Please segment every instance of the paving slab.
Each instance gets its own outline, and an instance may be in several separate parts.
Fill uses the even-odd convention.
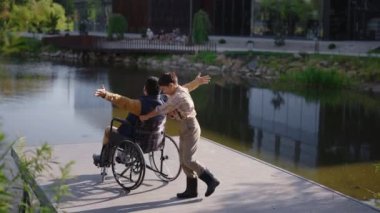
[[[127,193],[116,183],[110,171],[105,181],[101,183],[100,170],[92,164],[92,154],[99,152],[101,144],[93,143],[83,143],[59,145],[53,145],[54,159],[63,165],[72,160],[76,161],[71,170],[73,177],[68,179],[67,183],[73,195],[64,197],[58,208],[58,212],[93,212],[97,213],[108,212],[179,212],[183,213],[192,212],[229,212],[316,212],[356,212],[365,213],[380,212],[376,208],[317,184],[259,160],[216,143],[203,137],[199,143],[199,149],[197,159],[211,170],[221,182],[214,194],[207,198],[203,195],[207,187],[202,181],[198,182],[199,194],[197,198],[182,200],[176,199],[176,193],[184,191],[185,185],[185,176],[183,171],[177,180],[167,183],[160,181],[151,170],[147,170],[143,184],[137,189]],[[52,187],[59,181],[54,178],[47,176],[37,180],[42,189],[52,198]],[[56,176],[59,168],[54,168]]]

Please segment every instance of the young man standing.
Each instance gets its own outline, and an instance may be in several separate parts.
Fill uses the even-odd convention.
[[[193,101],[189,91],[191,91],[187,85],[182,86],[178,85],[178,80],[176,75],[173,71],[162,75],[159,79],[160,88],[164,94],[168,94],[168,101],[162,105],[158,106],[152,111],[144,115],[140,115],[140,120],[145,121],[155,116],[169,114],[169,117],[180,121],[180,162],[187,178],[187,183],[186,190],[182,193],[178,193],[176,197],[183,199],[197,197],[197,177],[198,177],[207,184],[207,190],[205,194],[206,197],[210,196],[215,190],[215,189],[220,183],[213,175],[210,171],[193,158],[197,148],[197,144],[199,140],[201,131],[199,124],[196,118],[196,113]],[[210,78],[207,79],[202,84],[209,83]]]

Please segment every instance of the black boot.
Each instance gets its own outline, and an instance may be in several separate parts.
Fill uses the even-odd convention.
[[[99,167],[100,166],[100,162],[101,158],[100,155],[94,154],[93,154],[92,158],[93,156],[93,162],[95,166]]]
[[[195,178],[187,177],[187,184],[186,189],[183,193],[179,193],[177,194],[177,198],[184,199],[188,198],[192,198],[197,197],[198,193],[197,192],[197,178]]]
[[[95,166],[100,167],[104,167],[108,165],[108,147],[107,145],[103,145],[102,148],[101,153],[100,155],[94,154],[93,155],[93,161]]]
[[[207,190],[205,194],[206,197],[210,196],[215,190],[215,189],[220,183],[211,173],[210,171],[206,170],[198,177],[207,184]]]

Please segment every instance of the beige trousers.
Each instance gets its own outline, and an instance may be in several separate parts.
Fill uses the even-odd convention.
[[[105,129],[103,139],[103,145],[105,145],[109,143],[110,131],[111,127],[109,126],[108,125]],[[117,128],[116,127],[112,127],[113,131],[113,132],[117,132]]]
[[[197,176],[203,173],[205,169],[205,167],[195,160],[195,154],[197,150],[197,144],[200,138],[201,130],[198,122],[196,118],[188,118],[180,121],[180,141],[179,146],[180,158],[180,162],[183,170],[187,177],[197,178]]]

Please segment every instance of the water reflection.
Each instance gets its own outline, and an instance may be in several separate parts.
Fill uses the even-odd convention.
[[[112,107],[93,96],[95,85],[108,84],[108,77],[105,71],[92,71],[90,75],[87,68],[71,67],[55,64],[43,62],[33,63],[19,63],[10,63],[3,66],[2,71],[3,75],[0,79],[0,83],[2,89],[0,95],[0,120],[2,129],[6,134],[8,140],[12,141],[21,136],[26,137],[28,145],[37,145],[47,142],[51,144],[74,143],[80,142],[99,141],[102,133],[99,129],[103,129],[112,114]]]
[[[249,123],[258,133],[254,139],[253,148],[260,152],[262,151],[270,153],[274,153],[274,160],[291,160],[296,164],[301,163],[311,167],[316,166],[318,157],[318,143],[319,121],[319,112],[320,106],[318,102],[307,103],[305,99],[289,93],[274,92],[266,89],[260,89],[252,88],[248,91],[249,107]]]
[[[380,136],[379,130],[380,126],[376,122],[380,117],[380,108],[367,108],[361,103],[352,100],[345,102],[331,104],[315,100],[307,100],[303,97],[295,94],[264,89],[230,85],[226,86],[213,85],[193,94],[198,104],[198,110],[201,123],[203,127],[232,138],[236,138],[241,143],[248,143],[252,152],[263,157],[272,162],[281,161],[292,162],[294,166],[314,167],[355,162],[375,161],[380,159],[380,148],[377,140]]]
[[[204,136],[223,144],[251,155],[265,161],[317,182],[328,187],[361,200],[367,200],[375,198],[373,192],[380,192],[380,173],[375,172],[374,162],[380,162],[380,144],[378,140],[380,136],[379,127],[380,109],[380,98],[349,92],[329,93],[325,96],[321,96],[316,93],[310,93],[306,96],[257,88],[250,88],[240,85],[222,85],[215,84],[200,89],[192,94],[198,107],[199,118]]]

